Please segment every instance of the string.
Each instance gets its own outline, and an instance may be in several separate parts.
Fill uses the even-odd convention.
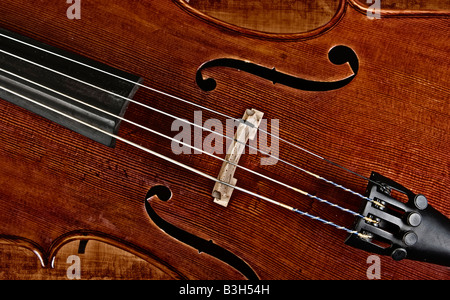
[[[145,85],[106,71],[97,68],[85,63],[75,60],[40,47],[0,33],[0,35],[14,41],[39,50],[58,57],[91,69],[143,88],[154,92],[173,99],[196,107],[235,121],[238,121],[254,128],[253,124],[246,122],[241,119],[237,119],[220,112],[187,100],[181,98]],[[269,135],[271,138],[275,138],[315,157],[353,174],[367,181],[378,185],[379,183],[375,182],[368,178],[319,155],[271,133],[261,128],[257,128],[257,130]],[[359,193],[345,187],[332,181],[293,165],[276,157],[281,162],[289,165],[316,178],[361,198],[367,201],[372,202],[382,208],[385,206],[381,203],[377,202]],[[149,106],[143,104],[113,93],[95,86],[92,87],[125,99],[149,109],[156,111],[156,112],[166,114]],[[194,126],[199,126],[174,116],[169,115],[169,117],[186,122]],[[270,157],[274,157],[257,149],[256,150]],[[70,78],[85,84],[87,84],[82,81],[75,78]],[[71,76],[60,74],[69,78]],[[202,127],[203,130],[212,131]],[[252,148],[251,144],[246,146]],[[224,135],[225,138],[231,138]],[[4,52],[2,53],[9,54]]]
[[[240,191],[263,200],[312,219],[334,227],[337,229],[345,231],[350,234],[355,234],[364,239],[370,238],[370,236],[358,232],[332,222],[310,214],[293,207],[274,200],[245,189],[238,186],[234,186],[226,182],[224,182],[212,176],[164,155],[142,146],[117,135],[96,127],[88,123],[50,107],[0,85],[0,88],[9,93],[17,96],[51,111],[81,124],[111,137],[150,154],[172,163],[178,166],[195,173],[210,180],[226,185]]]
[[[266,178],[273,181],[300,193],[322,202],[326,203],[330,205],[338,208],[344,211],[352,213],[354,215],[365,218],[367,221],[376,222],[372,220],[361,215],[339,206],[328,201],[312,195],[299,189],[290,186],[275,180],[266,176],[262,176]],[[25,59],[12,54],[5,51],[0,51],[6,54],[28,62],[29,63],[33,64],[48,70],[77,81],[92,87],[98,89],[116,96],[124,98],[125,100],[133,102],[129,99],[120,95],[115,94],[111,92],[100,88],[77,79],[67,75],[38,64],[34,62]],[[86,66],[87,67],[95,69],[98,71],[108,74],[111,76],[117,77],[128,82],[129,80],[120,77],[114,74],[111,74],[102,70],[97,69],[90,66],[68,58],[56,54],[41,48],[22,42],[22,41],[11,38],[12,39],[18,42],[26,44],[32,47],[37,48],[41,50],[54,55],[59,56],[66,59]],[[335,183],[317,175],[310,172],[306,170],[299,168],[301,170],[315,177],[323,180],[334,185],[350,192],[354,192],[348,189],[347,189],[340,185],[335,184]],[[149,87],[143,86],[149,89],[165,95],[172,98],[176,98],[179,100],[192,105],[197,105],[195,104],[177,97],[175,97],[169,94],[161,92]],[[180,120],[186,122],[186,121],[179,118],[163,112],[158,110],[156,111],[170,116]],[[228,116],[203,107],[205,109],[214,112],[232,119],[234,119]],[[319,156],[300,147],[303,150],[320,158],[323,159],[323,158]],[[85,105],[87,104],[71,97],[69,97],[78,102],[80,102]],[[163,137],[168,138],[174,140],[173,138],[169,137],[163,135]],[[3,70],[7,73],[18,76],[7,71]],[[133,124],[142,128],[143,127],[135,123]],[[34,83],[36,85],[46,88],[44,86]],[[11,37],[0,34],[2,36],[9,38]],[[251,125],[253,128],[253,124],[249,123],[245,125]],[[218,157],[211,155],[212,156],[219,159],[224,160]],[[22,77],[21,78],[29,82],[30,81]],[[190,145],[183,143],[181,143],[186,145],[190,148]],[[299,146],[289,143],[295,146],[299,149]],[[146,107],[151,109],[156,110],[156,109],[150,107]],[[201,152],[205,153],[210,155],[204,151],[200,150]],[[367,198],[366,200],[374,201],[371,199]],[[102,112],[110,114],[109,112],[104,111]],[[161,135],[159,133],[152,131],[154,133]],[[297,167],[291,164],[290,164],[292,167]],[[114,117],[119,118],[118,116],[114,115]],[[243,123],[246,121],[239,120]],[[131,80],[133,84],[137,84]],[[242,167],[238,165],[234,164],[238,167]],[[199,149],[193,147],[194,149],[199,150]],[[135,102],[139,105],[141,103]],[[197,124],[190,124],[196,126],[196,125]],[[58,91],[52,91],[58,93]],[[61,94],[67,97],[67,95]],[[205,130],[207,129],[200,127]],[[269,134],[273,136],[270,132]],[[252,171],[251,169],[247,171]],[[263,153],[267,155],[267,153]],[[257,174],[261,176],[261,174]],[[224,137],[228,138],[227,136]],[[327,221],[324,222],[327,223]],[[176,141],[179,142],[181,141]]]
[[[233,139],[233,138],[211,130],[211,129],[202,127],[202,126],[189,121],[170,114],[153,107],[115,93],[71,76],[29,60],[3,50],[0,50],[0,52],[34,65],[83,84],[101,91],[118,97],[159,113],[194,126],[226,138],[227,139]],[[251,149],[253,149],[265,155],[278,159],[279,161],[297,169],[307,174],[352,194],[359,197],[364,200],[371,202],[380,207],[383,208],[383,204],[375,200],[369,198],[361,194],[316,174],[298,166],[292,164],[284,160],[250,145],[244,144],[240,141],[236,141]],[[196,104],[172,95],[162,92],[160,92],[169,97],[176,98],[186,103],[190,103],[197,106]],[[121,78],[114,74],[106,73],[112,76]],[[102,70],[92,67],[92,69],[104,72]],[[151,90],[155,90],[150,87],[144,86]],[[69,61],[76,61],[68,58]],[[123,80],[128,81],[128,79],[122,78]],[[254,127],[252,123],[246,123],[249,124]],[[53,53],[44,49],[46,52]],[[59,57],[65,57],[56,54]],[[134,84],[138,84],[132,81],[130,81]],[[80,63],[84,66],[86,64]],[[222,115],[224,114],[220,113],[218,114]],[[209,109],[207,110],[214,111]],[[40,49],[42,48],[36,47]],[[245,121],[241,121],[241,123]]]
[[[369,222],[377,223],[377,221],[331,202],[322,198],[313,195],[300,189],[279,181],[273,178],[244,167],[208,152],[204,150],[183,142],[137,123],[114,114],[110,112],[63,93],[19,75],[0,68],[0,71],[39,87],[60,95],[76,102],[104,113],[147,131],[169,140],[177,142],[195,150],[199,151],[212,157],[242,169],[253,174],[275,183],[281,185],[294,191],[323,203],[325,203],[333,207],[337,208],[354,216],[362,218]]]

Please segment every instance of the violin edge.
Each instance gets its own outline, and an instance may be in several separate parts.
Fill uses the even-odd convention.
[[[302,32],[292,33],[273,33],[242,27],[216,18],[198,10],[189,5],[185,0],[171,0],[183,10],[193,16],[211,25],[250,37],[269,40],[279,40],[290,41],[305,40],[317,37],[328,32],[336,26],[345,15],[348,7],[350,7],[357,12],[368,16],[372,9],[356,0],[340,0],[335,13],[328,22],[314,29]],[[426,18],[432,17],[445,18],[450,17],[450,11],[441,9],[437,10],[424,9],[420,10],[380,9],[380,18],[396,18],[403,17]]]
[[[291,41],[311,39],[321,35],[332,29],[342,19],[345,14],[346,8],[346,0],[339,0],[338,8],[332,18],[325,24],[309,31],[296,33],[272,33],[246,28],[223,21],[208,15],[192,7],[183,0],[171,0],[183,10],[193,16],[213,26],[223,29],[241,34],[248,37],[256,38],[266,40],[278,40]]]
[[[380,18],[405,17],[417,17],[421,18],[432,17],[450,17],[450,11],[446,10],[431,10],[429,9],[415,10],[388,9],[380,9]],[[365,5],[361,3],[357,0],[348,0],[349,5],[354,9],[360,13],[367,15],[370,11],[370,7]]]
[[[13,246],[28,250],[34,253],[38,259],[42,268],[49,268],[54,269],[55,265],[56,257],[63,246],[71,242],[78,241],[86,243],[91,240],[101,242],[132,254],[139,258],[140,258],[166,274],[171,278],[175,280],[186,280],[188,277],[181,273],[181,272],[157,257],[153,254],[128,243],[126,241],[116,237],[99,232],[90,230],[76,230],[64,234],[55,239],[49,248],[50,249],[45,249],[35,242],[26,238],[17,236],[1,235],[0,233],[0,245]]]

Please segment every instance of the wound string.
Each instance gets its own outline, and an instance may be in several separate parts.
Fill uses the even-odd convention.
[[[166,96],[215,113],[231,119],[240,121],[241,123],[245,123],[245,121],[233,118],[224,114],[169,94],[157,90],[152,88],[118,76],[66,57],[10,37],[0,34],[2,36],[41,50],[65,59],[82,65],[95,70],[118,78],[122,80],[127,81]],[[206,130],[230,139],[232,138],[202,127],[196,124],[161,111],[155,108],[145,105],[123,96],[114,93],[70,76],[7,52],[0,49],[0,52],[9,55],[71,79],[79,82],[134,103],[176,119],[201,128],[201,129]],[[182,142],[125,119],[73,98],[15,74],[2,69],[2,71],[27,81],[33,84],[47,89],[78,102],[96,109],[139,127],[145,129],[161,136],[185,145],[194,149],[200,151],[225,162],[225,160],[204,151]],[[229,163],[279,184],[289,188],[304,195],[342,210],[350,213],[355,216],[363,218],[370,222],[377,222],[345,208],[344,208],[294,187],[288,185],[271,178],[230,162]],[[324,178],[304,169],[298,167],[278,158],[276,158],[283,162],[306,173],[351,193],[359,196],[366,200],[373,202],[373,200]],[[342,227],[335,224],[286,205],[271,200],[271,202],[301,214],[320,221],[324,223],[332,225],[337,228],[342,229]],[[322,157],[292,143],[271,134],[263,130],[258,128],[264,132],[316,157],[326,160]],[[85,125],[86,123],[64,114],[42,104],[41,106],[61,114]],[[8,91],[29,101],[33,100],[9,90]],[[111,135],[89,124],[91,128],[99,131],[111,136]],[[220,181],[212,177],[209,178],[229,186],[231,185]],[[260,150],[255,149],[266,155],[271,156],[271,155]],[[113,137],[123,141],[125,140],[114,135]],[[193,170],[190,166],[182,165],[188,169]],[[231,186],[241,191],[242,188]],[[41,104],[33,101],[33,103],[40,105]],[[245,124],[249,126],[254,126],[251,124]],[[130,142],[127,144],[136,145]],[[252,192],[246,191],[255,195],[257,195]],[[249,144],[245,146],[251,147]],[[262,196],[257,196],[260,197],[267,198]],[[334,163],[332,164],[340,166]],[[381,205],[379,203],[374,204]]]
[[[83,84],[88,86],[131,102],[141,106],[145,108],[167,116],[194,126],[213,133],[228,139],[232,139],[234,138],[216,132],[189,121],[170,114],[153,107],[115,93],[66,74],[21,57],[6,51],[0,49],[0,53],[8,55],[39,67]],[[285,160],[281,159],[248,144],[243,145],[270,157],[273,157],[284,163],[320,180],[327,182],[327,183],[375,204],[381,207],[384,207],[384,205],[375,200],[369,198],[361,194],[316,174],[298,166],[293,165]],[[194,104],[188,101],[166,93],[159,92],[169,97],[178,99],[181,101],[197,106],[197,104]],[[90,68],[110,75],[118,78],[118,76],[93,67]],[[155,89],[130,81],[136,84],[145,87],[153,91]],[[53,53],[47,50],[43,49],[42,50],[48,53]],[[130,80],[119,77],[126,82]],[[64,58],[64,56],[54,54],[60,57]],[[70,61],[76,62],[75,60],[67,59]],[[84,66],[89,66],[85,64],[79,63]],[[243,144],[240,140],[236,142]],[[217,114],[223,115],[221,112]],[[239,120],[237,119],[230,118],[234,120]],[[0,36],[4,36],[1,33]],[[214,110],[208,109],[210,111]],[[37,47],[35,48],[42,49]],[[34,47],[33,45],[29,45]]]
[[[112,116],[123,121],[135,126],[164,138],[184,145],[190,148],[208,155],[214,158],[235,166],[253,174],[261,177],[290,189],[303,195],[307,196],[320,202],[325,203],[333,207],[337,208],[354,216],[362,218],[369,222],[376,223],[378,222],[353,211],[311,194],[298,188],[289,185],[279,181],[271,177],[265,175],[244,167],[238,164],[228,161],[223,158],[217,156],[204,150],[178,140],[174,138],[161,133],[157,131],[139,124],[132,121],[116,115],[110,112],[97,107],[53,89],[40,84],[36,82],[21,76],[0,68],[0,71],[16,77],[33,85],[46,89],[51,92],[55,93],[81,104],[86,106],[97,110],[101,112]]]
[[[42,48],[40,47],[0,33],[1,36],[47,53],[94,70],[133,84],[143,88],[184,103],[194,106],[203,110],[211,112],[220,116],[247,124],[240,119],[237,119],[220,112],[198,104],[156,89],[146,85],[139,83],[133,81],[115,74],[108,72],[78,61]],[[367,181],[377,185],[379,184],[362,175],[310,151],[287,140],[274,135],[258,127],[257,130],[269,135],[271,138],[275,138],[319,159],[320,159],[345,171],[355,175]],[[278,158],[280,162],[285,163],[320,180],[322,180],[334,186],[370,202],[373,202],[373,200],[361,194],[320,176],[312,173]],[[144,107],[155,111],[159,113],[165,113],[143,104],[139,102],[135,102],[127,98],[131,102],[135,103]],[[193,124],[177,117],[169,115],[171,117],[188,123],[194,126],[198,126],[197,124]],[[122,98],[124,97],[113,93],[94,86],[93,87]],[[380,207],[384,207],[384,205],[378,202],[374,203]],[[270,155],[262,152],[258,149],[255,149],[263,154],[274,157]],[[84,83],[76,78],[71,78],[71,79],[79,81],[80,83]],[[200,127],[204,130],[211,131],[205,128]],[[231,137],[223,136],[227,138]],[[65,76],[70,78],[70,77],[66,75]],[[248,144],[247,146],[251,148]]]
[[[300,210],[288,205],[279,202],[269,198],[247,190],[238,186],[234,186],[226,182],[221,181],[214,177],[166,156],[128,140],[119,136],[96,127],[86,122],[80,120],[74,117],[59,111],[58,110],[43,104],[0,85],[0,88],[7,92],[22,98],[34,104],[42,107],[72,120],[97,131],[130,145],[150,154],[188,170],[208,179],[231,187],[235,189],[268,202],[310,218],[334,227],[340,230],[343,230],[350,234],[355,234],[364,239],[371,238],[369,236],[347,228]]]

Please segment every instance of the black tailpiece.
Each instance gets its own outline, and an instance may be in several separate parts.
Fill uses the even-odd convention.
[[[346,244],[363,250],[382,255],[389,255],[395,260],[408,259],[427,262],[446,266],[450,266],[450,220],[429,205],[425,196],[420,194],[415,194],[399,184],[373,171],[365,194],[376,202],[364,201],[359,213],[379,222],[375,224],[359,218],[355,221],[354,230],[371,238],[362,238],[355,234],[351,234],[346,240]],[[397,191],[408,197],[407,203],[392,198]],[[383,206],[375,204],[380,202]]]

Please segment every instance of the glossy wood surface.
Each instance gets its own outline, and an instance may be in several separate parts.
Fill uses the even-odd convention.
[[[90,240],[87,245],[83,253],[79,253],[80,241],[72,241],[62,247],[58,252],[56,256],[53,268],[43,268],[34,253],[21,247],[6,245],[0,245],[0,276],[2,280],[60,280],[64,279],[69,280],[124,280],[170,280],[179,278],[170,276],[170,271],[167,273],[157,265],[152,264],[128,252],[98,241]]]
[[[449,19],[441,13],[437,16],[386,18],[371,20],[353,4],[345,3],[329,24],[307,33],[285,34],[268,34],[242,29],[208,18],[179,1],[82,1],[81,20],[67,20],[67,3],[57,0],[33,3],[5,0],[1,4],[1,26],[52,45],[73,51],[143,77],[146,85],[238,118],[248,107],[263,111],[267,120],[280,119],[280,136],[365,176],[374,170],[402,184],[415,192],[427,195],[430,205],[450,217],[448,194],[450,166],[449,155],[450,109],[448,66],[449,44]],[[174,195],[169,202],[155,201],[151,203],[158,214],[173,225],[224,247],[246,261],[261,279],[366,279],[368,253],[345,246],[346,233],[236,191],[228,207],[224,208],[213,203],[211,194],[213,182],[119,142],[114,149],[105,147],[1,100],[0,119],[0,233],[3,243],[18,245],[37,251],[47,267],[62,246],[83,236],[108,242],[152,263],[169,278],[212,279],[242,279],[241,273],[220,261],[179,242],[154,225],[144,209],[145,196],[150,187],[161,184],[170,188]],[[335,66],[327,60],[328,50],[337,45],[346,45],[356,52],[360,65],[358,74],[350,84],[338,90],[321,92],[307,92],[285,87],[229,68],[216,68],[206,71],[219,82],[215,91],[203,92],[195,83],[195,71],[206,61],[218,58],[238,58],[311,80],[332,81],[352,75],[348,65]],[[241,157],[240,164],[354,210],[359,208],[359,199],[278,162],[274,167],[260,165],[261,155],[248,154]],[[239,169],[236,173],[238,185],[348,227],[353,224],[353,217],[333,208],[296,194]],[[119,136],[143,145],[214,176],[219,173],[221,162],[204,155],[175,155],[168,141],[124,123]],[[282,143],[279,157],[308,169],[363,194],[367,182]],[[396,262],[387,257],[381,257],[382,279],[449,279],[449,268],[408,261]],[[141,88],[134,99],[193,121],[194,107]],[[171,126],[174,121],[132,103],[124,117],[172,136]],[[204,111],[203,120],[220,117]]]
[[[248,1],[228,0],[217,1],[199,0],[180,0],[195,9],[209,16],[225,22],[242,28],[251,29],[263,32],[280,33],[303,33],[315,30],[330,23],[335,16],[340,14],[339,9],[347,2],[340,0],[332,0],[310,1],[305,0],[287,1],[278,0],[274,1],[246,0]],[[379,3],[384,15],[388,11],[392,14],[405,14],[407,10],[409,14],[422,14],[425,12],[436,12],[448,10],[450,6],[449,1],[434,0],[430,1],[424,0],[417,1],[403,0],[384,0]],[[370,8],[370,2],[354,0],[351,3],[362,10]]]

